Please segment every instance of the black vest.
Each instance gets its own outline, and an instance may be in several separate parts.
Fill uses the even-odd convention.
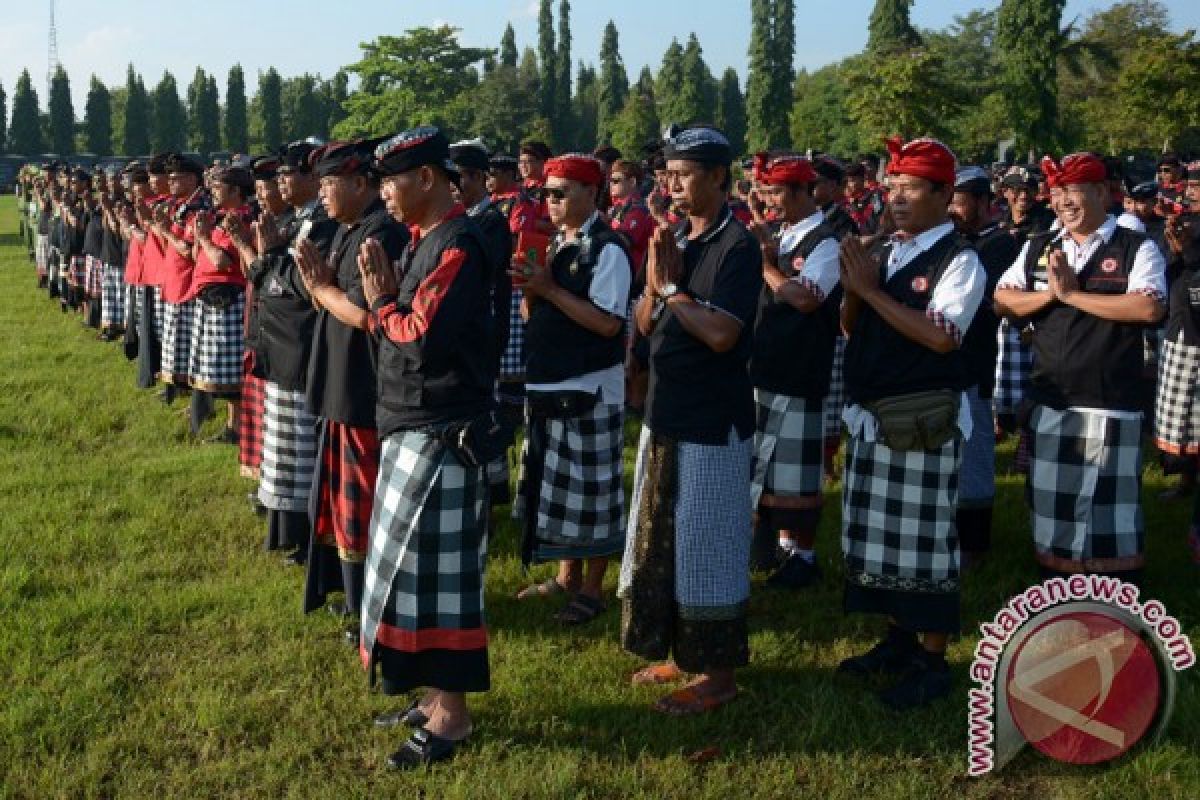
[[[492,403],[497,364],[486,344],[492,336],[488,258],[481,232],[475,222],[464,215],[442,222],[413,247],[407,248],[397,290],[396,308],[408,314],[420,284],[437,268],[446,249],[453,248],[466,252],[466,259],[450,285],[440,288],[444,294],[424,334],[415,341],[398,343],[379,333],[377,424],[382,437],[398,430],[432,426],[471,418],[487,411]]]
[[[803,313],[778,297],[765,283],[760,296],[750,368],[751,378],[755,387],[772,392],[819,401],[828,395],[836,340],[839,331],[840,285],[813,312]],[[834,237],[833,229],[823,222],[806,234],[790,252],[779,254],[780,269],[789,280],[801,272],[805,261],[822,241]]]
[[[971,384],[977,387],[981,398],[991,398],[994,392],[996,363],[999,354],[997,337],[999,319],[993,311],[994,292],[1000,278],[1016,259],[1020,252],[1021,242],[1006,229],[997,225],[975,237],[965,237],[976,250],[987,277],[984,296],[970,326],[963,337],[961,348],[967,359]]]
[[[1056,302],[1032,317],[1034,361],[1031,377],[1031,398],[1037,403],[1061,410],[1072,406],[1134,411],[1142,407],[1144,325],[1109,321]],[[1144,234],[1117,226],[1109,242],[1101,244],[1077,275],[1079,286],[1085,292],[1112,295],[1125,294],[1137,251],[1146,238]],[[1054,244],[1055,232],[1031,237],[1025,266],[1027,286],[1034,289],[1036,276],[1043,282],[1045,267],[1040,264]]]
[[[555,383],[623,363],[625,349],[623,332],[619,331],[611,337],[604,337],[581,326],[550,302],[536,298],[532,303],[525,331],[527,356],[526,379],[528,383]],[[590,289],[597,260],[602,250],[611,243],[625,252],[623,240],[604,223],[598,219],[579,242],[566,244],[555,252],[550,262],[550,270],[556,283],[571,294],[590,302]]]
[[[890,326],[868,304],[862,303],[854,329],[849,335],[845,352],[845,375],[847,391],[852,402],[858,404],[916,392],[940,389],[965,389],[970,384],[965,355],[958,348],[946,353],[938,353],[913,341]],[[910,309],[925,312],[934,291],[951,262],[963,251],[971,248],[955,233],[950,233],[916,256],[890,279],[886,280],[887,263],[891,248],[890,243],[883,248],[880,265],[881,287],[888,296]]]

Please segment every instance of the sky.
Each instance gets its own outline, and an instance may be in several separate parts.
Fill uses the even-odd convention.
[[[461,29],[460,42],[468,46],[497,47],[507,21],[514,26],[519,50],[536,45],[538,0],[463,0],[438,2],[403,0],[207,0],[198,4],[157,0],[57,0],[55,6],[59,59],[70,75],[76,115],[82,117],[88,83],[93,73],[110,86],[124,85],[126,65],[132,62],[150,88],[170,69],[184,93],[197,65],[216,75],[223,98],[225,77],[233,63],[243,64],[251,94],[259,71],[274,65],[285,77],[306,72],[327,76],[358,59],[362,42],[418,26],[448,24]],[[620,34],[620,48],[631,82],[644,64],[656,69],[673,36],[684,42],[691,32],[696,32],[711,70],[718,76],[731,65],[745,78],[750,28],[750,0],[573,0],[571,14],[573,60],[596,63],[603,27],[612,18]],[[796,68],[816,68],[862,50],[873,0],[797,1]],[[44,108],[48,46],[49,0],[0,0],[0,82],[10,98],[19,72],[28,66]],[[939,30],[970,9],[997,6],[996,0],[917,0],[911,11],[914,25]],[[1173,30],[1200,29],[1200,1],[1168,0]],[[1112,4],[1098,0],[1068,0],[1064,19],[1082,18]]]

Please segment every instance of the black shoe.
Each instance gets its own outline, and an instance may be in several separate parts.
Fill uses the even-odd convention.
[[[781,559],[779,550],[777,533],[764,525],[760,524],[754,528],[751,549],[751,569],[755,571],[771,570],[778,567]]]
[[[466,739],[457,741],[443,738],[431,733],[422,726],[413,732],[402,748],[389,756],[387,762],[389,768],[399,770],[411,769],[451,759],[455,754],[459,745]]]
[[[908,667],[898,683],[878,695],[881,702],[893,710],[904,711],[924,707],[941,698],[950,694],[952,686],[952,676],[942,657],[921,652],[911,659]]]
[[[920,646],[914,634],[893,629],[887,636],[866,653],[843,660],[836,669],[838,673],[863,677],[883,674],[900,675],[910,668],[913,657],[919,654]]]
[[[238,431],[234,428],[226,427],[222,432],[205,440],[208,444],[227,444],[238,445]]]
[[[419,707],[419,701],[414,700],[404,709],[383,714],[373,718],[374,726],[378,728],[388,728],[395,727],[401,724],[416,728],[421,728],[430,721],[427,716]]]
[[[257,492],[248,492],[246,497],[254,513],[259,516],[265,516],[267,512],[266,507],[259,501]]]
[[[284,556],[282,560],[287,566],[305,566],[307,554],[303,551],[299,549]]]
[[[793,553],[787,557],[786,561],[766,581],[767,585],[774,588],[793,589],[799,589],[806,588],[820,582],[822,575],[820,567],[814,562],[809,561],[799,554]]]

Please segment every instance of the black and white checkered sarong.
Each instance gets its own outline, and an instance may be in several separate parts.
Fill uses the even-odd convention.
[[[1175,456],[1200,454],[1200,363],[1200,346],[1186,344],[1181,341],[1168,341],[1163,342],[1155,407],[1155,444],[1160,451]]]
[[[101,299],[101,320],[102,328],[116,328],[125,325],[125,290],[123,269],[115,265],[104,265]]]
[[[421,432],[403,431],[384,438],[370,526],[370,543],[366,563],[361,636],[363,657],[374,659],[376,643],[409,653],[432,649],[486,647],[483,586],[486,557],[486,486],[483,468],[464,468],[436,438]]]
[[[597,557],[619,553],[624,549],[625,517],[623,478],[623,407],[618,404],[597,403],[587,414],[572,418],[528,418],[528,433],[522,446],[521,469],[512,511],[513,518],[535,526],[537,544],[531,559],[537,564],[548,560]],[[529,493],[537,490],[536,520],[526,519]],[[540,447],[531,449],[530,438],[539,436]],[[536,449],[541,451],[540,464],[534,464],[531,459],[537,457]]]
[[[284,389],[268,381],[265,386],[265,401],[263,435],[263,447],[258,494],[259,501],[268,509],[283,511],[305,511],[308,507],[316,464],[318,446],[317,433],[318,419],[305,409],[305,392]]]
[[[1114,417],[1092,412],[1057,410],[1038,405],[1030,416],[1031,448],[1029,480],[1027,486],[1037,558],[1042,566],[1061,572],[1116,572],[1141,568],[1145,542],[1141,500],[1141,419],[1134,417]]]
[[[156,340],[161,343],[163,340],[163,335],[165,320],[165,314],[166,302],[163,298],[162,293],[162,288],[158,286],[150,287],[153,297],[152,299],[154,308],[153,322]],[[189,334],[189,347],[190,345],[190,332]]]
[[[829,392],[825,398],[824,437],[828,439],[840,438],[843,430],[843,415],[845,408],[844,361],[846,338],[840,335],[836,337]]]
[[[104,266],[103,262],[93,256],[84,256],[85,262],[85,274],[84,287],[88,297],[99,299],[102,297],[103,289],[103,284]]]
[[[523,380],[525,372],[525,323],[520,313],[520,305],[522,294],[519,290],[513,290],[510,307],[510,323],[508,340],[500,359],[499,376],[502,381]]]
[[[997,331],[998,349],[993,397],[993,408],[997,414],[1014,414],[1018,412],[1026,393],[1033,362],[1032,347],[1021,342],[1019,328],[1003,318]]]
[[[163,381],[179,383],[187,382],[189,377],[190,353],[196,300],[191,300],[181,303],[171,303],[163,300],[162,329],[160,355],[160,376]]]
[[[811,497],[819,506],[823,479],[824,408],[822,403],[756,389],[757,423],[754,443],[755,453],[752,475],[752,504],[758,509],[764,496],[790,498]]]
[[[245,294],[240,292],[227,307],[219,308],[206,302],[201,297],[195,300],[196,315],[192,330],[189,358],[191,384],[194,388],[211,392],[235,392],[240,390],[243,373]]]
[[[959,582],[959,542],[954,520],[958,499],[958,475],[964,443],[958,436],[936,450],[895,451],[879,441],[868,442],[859,434],[849,437],[844,474],[842,543],[848,581],[861,587],[918,592],[956,592]]]

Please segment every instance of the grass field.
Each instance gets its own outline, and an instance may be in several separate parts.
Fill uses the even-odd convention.
[[[262,549],[263,523],[249,511],[233,448],[189,442],[184,417],[134,386],[132,365],[35,290],[34,272],[18,240],[13,201],[0,200],[0,636],[0,797],[139,797],[718,798],[1194,798],[1200,796],[1200,696],[1194,674],[1183,674],[1175,717],[1162,744],[1100,768],[1066,768],[1028,751],[998,776],[966,778],[966,670],[976,636],[965,636],[949,652],[958,683],[955,698],[906,717],[887,712],[870,693],[834,677],[837,661],[872,644],[878,623],[840,614],[836,487],[831,487],[819,546],[825,584],[805,594],[772,594],[756,583],[751,605],[752,666],[740,673],[741,699],[718,713],[698,719],[665,719],[647,708],[659,692],[629,687],[626,676],[640,663],[619,649],[615,611],[583,630],[564,630],[550,619],[554,606],[519,604],[511,597],[524,582],[511,526],[493,541],[487,597],[492,638],[493,692],[475,699],[476,737],[456,763],[417,774],[390,774],[383,765],[401,734],[373,730],[370,719],[395,703],[368,691],[364,675],[329,614],[301,614],[302,575]],[[964,605],[968,632],[1036,578],[1020,481],[1007,476],[1000,483],[993,558],[967,578]],[[1200,617],[1197,574],[1182,545],[1189,503],[1158,503],[1162,474],[1150,468],[1145,485],[1150,565],[1144,594],[1158,598],[1193,632]]]

